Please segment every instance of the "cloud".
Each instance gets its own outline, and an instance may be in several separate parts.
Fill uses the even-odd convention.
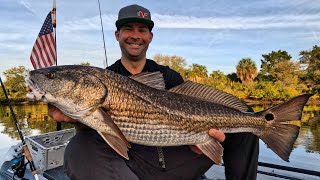
[[[284,15],[269,15],[265,16],[243,17],[239,16],[235,17],[200,17],[190,16],[170,15],[154,14],[153,19],[155,23],[155,28],[170,28],[175,29],[179,28],[190,29],[212,29],[225,30],[229,29],[234,30],[260,29],[281,28],[303,28],[307,26],[310,28],[320,28],[320,13],[316,14]],[[81,31],[100,30],[100,20],[99,16],[93,16],[95,17],[64,22],[61,27],[61,31],[66,32],[77,31]],[[111,30],[115,29],[114,24],[116,20],[116,15],[111,14],[103,15],[104,28]]]
[[[24,37],[24,35],[20,33],[14,32],[8,33],[0,32],[0,42],[3,42],[16,41]]]
[[[61,32],[65,32],[82,31],[101,30],[100,19],[100,17],[99,16],[95,16],[90,18],[81,19],[70,21],[62,22],[61,28]],[[105,29],[110,29],[114,30],[115,28],[114,22],[115,22],[117,18],[116,17],[115,15],[105,15],[101,18],[103,19],[103,24]]]
[[[38,14],[37,13],[32,7],[30,2],[27,0],[22,0],[18,2],[30,12],[34,15]]]
[[[29,49],[25,46],[26,45],[13,43],[8,44],[10,43],[0,43],[0,48],[2,49],[9,50],[13,51],[20,52],[27,50]]]
[[[312,29],[313,38],[319,40],[320,40],[320,33],[313,30]]]
[[[282,15],[266,16],[244,17],[219,17],[215,18],[213,17],[201,18],[190,16],[172,16],[157,14],[154,15],[155,26],[159,28],[186,28],[209,29],[260,29],[279,28],[302,27],[308,26],[318,28],[320,27],[320,13],[316,14],[306,15]]]

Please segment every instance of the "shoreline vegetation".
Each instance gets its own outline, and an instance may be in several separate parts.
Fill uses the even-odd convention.
[[[291,55],[286,51],[280,50],[271,52],[266,54],[262,54],[260,70],[258,69],[254,61],[248,57],[242,58],[235,67],[236,73],[225,74],[219,70],[215,70],[209,73],[206,66],[198,64],[192,64],[187,66],[186,60],[182,57],[157,54],[152,58],[158,63],[171,68],[179,73],[185,80],[189,80],[215,88],[226,92],[232,94],[250,105],[260,104],[277,104],[284,101],[299,95],[308,93],[315,94],[310,99],[308,104],[320,104],[320,46],[315,45],[311,49],[300,51],[298,60],[293,60]],[[26,96],[28,90],[24,80],[30,70],[22,66],[10,68],[4,72],[5,80],[4,84],[10,99],[14,103],[28,103]],[[0,100],[1,104],[7,102],[2,91],[0,93]],[[89,62],[83,62],[79,64],[90,66]],[[218,61],[212,59],[213,64]]]
[[[243,101],[247,104],[250,105],[271,105],[269,106],[281,103],[285,101],[286,100],[263,100],[245,99],[240,99]],[[19,98],[18,100],[12,99],[10,99],[11,104],[16,105],[34,105],[41,104],[45,104],[47,103],[33,101],[29,101],[27,98],[23,99],[24,98]],[[314,99],[316,98],[311,98],[306,105],[316,105],[320,106],[320,98]],[[0,105],[8,105],[7,101],[5,99],[1,99],[0,101]]]

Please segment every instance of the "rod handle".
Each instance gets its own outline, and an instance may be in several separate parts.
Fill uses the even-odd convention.
[[[23,149],[26,157],[28,161],[30,166],[30,170],[31,170],[33,175],[37,174],[37,173],[32,157],[30,152],[26,144],[24,146],[23,144]]]

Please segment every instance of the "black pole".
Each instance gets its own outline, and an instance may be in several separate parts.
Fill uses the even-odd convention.
[[[20,128],[17,120],[15,114],[11,105],[11,102],[7,94],[6,90],[2,81],[1,77],[0,76],[0,81],[5,97],[7,101],[8,106],[9,106],[12,117],[14,121],[16,127],[18,131],[18,133],[23,145],[23,149],[26,157],[30,166],[30,169],[33,175],[38,179],[37,175],[36,167],[35,169],[34,163],[32,159],[32,157],[28,148],[25,141],[24,137]]]
[[[268,163],[262,162],[258,162],[258,165],[264,167],[272,168],[282,170],[294,172],[299,173],[305,174],[309,175],[320,176],[320,172],[311,170],[304,169],[291,167],[279,165]]]
[[[55,46],[56,60],[56,67],[58,65],[57,58],[57,47],[56,34],[57,34],[56,31],[56,24],[54,25],[55,37]],[[62,130],[62,123],[60,122],[56,122],[56,130],[58,131]]]
[[[106,52],[106,47],[105,42],[104,31],[102,19],[101,12],[100,1],[98,0],[99,10],[100,15],[100,19],[102,31],[103,41],[104,47],[105,59],[106,67],[108,67],[108,64]]]
[[[55,55],[56,67],[58,65],[57,58],[57,46],[56,33],[57,35],[56,30],[56,24],[53,26],[54,30],[55,34],[54,32],[55,38]]]
[[[53,1],[53,10],[51,11],[54,11],[54,17],[55,15],[53,25],[54,30],[54,34],[55,42],[54,41],[55,47],[55,63],[56,67],[58,65],[57,58],[58,60],[57,55],[57,40],[56,35],[57,37],[56,28],[56,3],[57,2]],[[56,130],[58,131],[62,130],[62,123],[60,122],[56,122]]]
[[[259,170],[258,169],[257,173],[265,175],[279,178],[293,180],[304,180],[300,178],[291,177],[291,176],[282,175],[270,172],[267,172]]]
[[[274,164],[262,162],[258,162],[258,166],[269,168],[271,168],[279,170],[287,171],[297,173],[309,175],[316,176],[320,177],[320,173],[319,171],[315,171],[306,169],[297,168],[286,166]],[[287,179],[292,179],[292,177],[285,176],[283,175],[279,175],[274,173],[270,173],[263,171],[258,170],[258,173],[267,175],[271,176],[284,178]],[[224,164],[221,165],[224,166]]]

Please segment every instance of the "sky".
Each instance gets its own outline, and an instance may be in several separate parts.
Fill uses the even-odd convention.
[[[127,5],[138,4],[147,8],[151,11],[151,16],[155,24],[153,31],[154,36],[147,53],[147,58],[153,58],[154,54],[171,55],[176,55],[184,58],[189,66],[194,63],[206,66],[209,72],[220,70],[226,74],[234,72],[239,61],[243,58],[252,58],[259,69],[261,64],[262,54],[267,54],[273,51],[284,50],[290,54],[293,60],[299,60],[299,51],[310,50],[315,45],[320,45],[320,0],[180,0],[100,0],[104,31],[107,57],[109,65],[120,58],[120,48],[114,36],[115,23],[119,9]],[[89,62],[92,66],[105,67],[105,60],[99,13],[98,0],[57,0],[57,27],[56,31],[58,60],[58,65],[71,64],[79,64],[83,62]],[[6,69],[18,66],[24,66],[29,69],[33,69],[30,60],[31,50],[47,14],[52,8],[52,0],[0,0],[0,70],[1,76]]]

